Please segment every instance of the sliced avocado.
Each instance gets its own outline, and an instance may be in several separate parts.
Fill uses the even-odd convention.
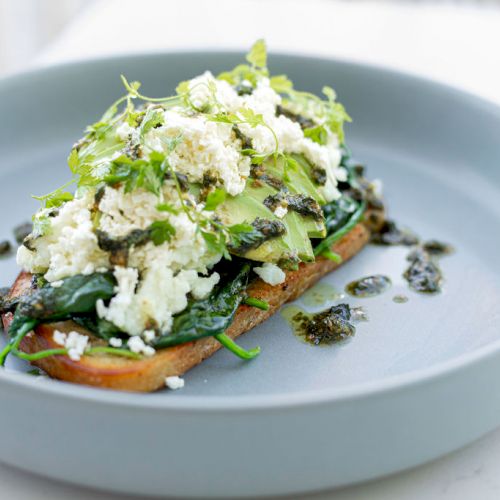
[[[276,263],[291,256],[297,255],[301,260],[306,261],[315,260],[310,240],[304,222],[304,218],[297,214],[290,212],[281,220],[286,228],[286,232],[283,236],[271,239],[265,242],[258,247],[245,253],[244,257],[261,262],[271,262]],[[253,180],[249,179],[244,191],[236,197],[229,196],[217,209],[217,213],[224,223],[230,225],[242,223],[250,223],[258,217],[273,220],[280,220],[262,203],[267,196],[276,194],[276,189],[264,184],[256,186]]]
[[[298,257],[303,261],[308,262],[314,260],[314,256],[307,227],[309,223],[309,219],[313,222],[311,218],[306,218],[290,210],[281,221],[286,225],[287,233],[282,237],[289,245],[292,250],[297,252]],[[245,192],[257,200],[263,205],[265,198],[276,194],[277,190],[266,184],[261,186],[257,186],[250,180],[245,188]],[[258,253],[260,247],[253,251]],[[276,217],[273,212],[270,212],[275,219]]]
[[[319,191],[324,183],[319,181],[322,176],[325,181],[326,179],[326,173],[323,169],[314,166],[306,159],[304,155],[300,154],[291,154],[292,157],[298,164],[304,172],[307,178],[312,182],[314,187]],[[326,203],[323,197],[324,201],[319,203]]]
[[[303,194],[310,196],[317,201],[320,205],[324,205],[326,201],[323,196],[313,182],[308,176],[305,170],[302,166],[303,158],[301,155],[293,155],[293,157],[297,162],[297,166],[289,166],[287,170],[288,178],[286,185],[291,192]],[[268,160],[264,165],[266,172],[282,180],[284,176],[283,160],[281,159],[276,162],[272,160]]]
[[[304,170],[298,165],[294,167],[287,168],[288,180],[285,184],[291,193],[303,194],[311,197],[321,205],[326,204],[325,200],[313,183],[307,176]],[[326,229],[324,221],[317,221],[310,217],[301,217],[303,223],[310,238],[324,238],[326,235]],[[283,160],[275,162],[271,160],[265,163],[266,172],[279,179],[283,179],[284,174],[283,169]]]
[[[266,219],[277,219],[272,212],[259,201],[249,195],[247,189],[236,197],[228,196],[226,199],[217,209],[217,214],[225,224],[230,225],[245,223],[250,223],[259,217]],[[287,239],[279,237],[267,241],[262,244],[256,249],[249,250],[244,256],[249,259],[264,262],[277,262],[284,256],[288,255],[292,250]]]

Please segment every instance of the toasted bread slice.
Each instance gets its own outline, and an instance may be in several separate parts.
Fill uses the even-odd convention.
[[[66,381],[103,388],[127,391],[149,392],[164,387],[166,376],[180,375],[201,362],[219,349],[222,345],[211,336],[196,341],[160,350],[153,356],[135,360],[101,354],[82,357],[80,361],[74,361],[66,356],[55,356],[42,359],[32,363],[52,377]],[[243,304],[238,308],[233,323],[225,333],[233,339],[261,323],[277,311],[284,303],[294,300],[321,278],[340,265],[320,256],[314,263],[301,264],[298,270],[287,272],[286,282],[273,287],[257,278],[249,284],[248,295],[267,301],[270,305],[269,310],[263,311]],[[60,347],[53,341],[53,334],[56,329],[65,332],[74,330],[89,336],[93,344],[97,345],[103,342],[72,321],[40,324],[34,331],[27,335],[20,346],[22,350],[28,353],[34,353],[42,350]],[[369,230],[361,224],[357,226],[334,245],[332,250],[341,256],[343,263],[360,251],[369,239]],[[20,273],[10,292],[11,297],[20,295],[30,287],[31,277],[30,273]],[[12,313],[3,315],[3,323],[6,330],[12,320]]]

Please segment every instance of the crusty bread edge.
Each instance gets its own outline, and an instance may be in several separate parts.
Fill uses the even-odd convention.
[[[32,363],[54,378],[80,384],[123,391],[148,392],[164,387],[166,376],[181,375],[215,353],[222,345],[213,338],[209,337],[200,340],[161,350],[151,357],[145,357],[140,360],[131,360],[109,355],[96,355],[82,357],[80,361],[74,361],[65,356],[52,356]],[[226,332],[231,338],[235,338],[261,323],[276,312],[284,303],[294,300],[321,278],[340,265],[323,257],[318,257],[315,262],[300,265],[298,270],[287,272],[285,283],[275,286],[268,285],[260,279],[256,279],[249,285],[248,295],[268,302],[270,306],[266,312],[243,304],[238,308],[233,323]],[[71,321],[40,325],[23,340],[20,348],[29,354],[45,349],[58,347],[53,340],[54,329],[67,332],[73,330],[88,334],[89,333]],[[335,244],[332,248],[345,262],[360,251],[369,240],[369,231],[363,224],[359,224]],[[30,286],[31,274],[21,273],[11,289],[11,296],[19,295]],[[12,314],[6,314],[2,318],[6,330],[12,319]]]

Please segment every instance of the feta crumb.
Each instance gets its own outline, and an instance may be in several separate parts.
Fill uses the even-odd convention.
[[[145,344],[143,340],[140,336],[136,335],[129,338],[127,343],[131,351],[135,353],[142,354],[146,356],[153,356],[156,352],[154,348]]]
[[[79,198],[69,201],[61,206],[58,215],[49,218],[50,222],[50,231],[42,237],[34,240],[35,251],[30,251],[23,244],[19,247],[17,255],[17,263],[25,270],[36,273],[43,272],[46,279],[50,282],[58,281],[65,277],[80,274],[91,274],[99,267],[109,267],[109,259],[107,254],[99,248],[92,220],[91,209],[93,202],[93,194],[89,192]]]
[[[123,343],[122,338],[112,337],[109,339],[109,345],[113,347],[118,348],[122,347]]]
[[[377,198],[381,198],[383,195],[383,183],[381,179],[374,179],[370,184],[370,188],[371,188],[373,193]]]
[[[169,163],[178,172],[186,175],[191,182],[201,182],[205,174],[209,173],[225,188],[228,193],[234,196],[242,192],[245,186],[246,180],[250,172],[250,158],[241,154],[241,141],[235,138],[231,124],[214,122],[203,115],[192,116],[184,113],[178,109],[171,109],[164,112],[164,125],[153,129],[147,133],[145,139],[148,150],[168,152],[165,142],[165,138],[173,138],[182,135],[183,139],[169,155]]]
[[[275,216],[281,219],[288,213],[288,209],[286,207],[279,205],[274,211]]]
[[[262,267],[254,267],[255,273],[265,282],[273,286],[275,286],[284,282],[286,278],[285,272],[275,264],[271,263],[264,263]]]
[[[156,352],[156,350],[151,346],[145,346],[143,350],[143,354],[148,357],[154,356]]]
[[[177,376],[168,376],[170,377],[166,377],[165,382],[166,385],[169,389],[174,390],[182,389],[184,387],[185,383],[184,379],[181,378]]]
[[[68,351],[68,356],[74,361],[79,361],[86,350],[89,346],[89,338],[85,335],[83,335],[75,331],[70,331],[68,334],[55,330],[53,334],[53,339],[57,344],[65,347]]]
[[[67,336],[66,334],[58,330],[55,330],[53,334],[53,339],[55,343],[61,346],[65,346],[65,344]]]
[[[61,286],[62,286],[63,282],[63,280],[56,280],[58,281],[53,281],[51,284],[52,287],[57,288]]]
[[[143,333],[144,340],[149,343],[153,341],[154,340],[156,336],[156,332],[153,330],[145,330]]]
[[[127,140],[131,135],[134,132],[135,128],[131,126],[126,122],[124,122],[117,128],[116,132],[116,136],[121,140]]]

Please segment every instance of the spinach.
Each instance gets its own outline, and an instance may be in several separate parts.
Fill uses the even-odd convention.
[[[336,231],[345,225],[356,210],[359,204],[350,197],[346,195],[342,195],[339,199],[322,206],[325,219],[325,225],[328,235]]]
[[[97,273],[90,275],[77,275],[65,279],[59,287],[46,286],[38,289],[20,298],[11,324],[9,328],[9,342],[0,353],[0,366],[4,365],[7,355],[12,352],[27,360],[30,355],[23,355],[18,350],[21,341],[38,323],[66,319],[75,314],[89,313],[95,309],[95,304],[98,299],[108,300],[113,296],[116,282],[110,273]]]
[[[367,204],[363,201],[357,205],[357,208],[348,218],[347,222],[328,234],[314,249],[314,256],[324,255],[337,261],[339,257],[332,253],[330,247],[341,238],[355,227],[358,222],[362,219]]]
[[[76,323],[90,331],[96,336],[102,339],[107,340],[113,337],[119,337],[121,333],[120,328],[108,321],[99,317],[92,313],[84,315],[72,315],[71,319]]]
[[[163,348],[197,340],[204,337],[213,336],[238,356],[249,359],[258,354],[259,350],[245,351],[239,347],[228,337],[223,333],[230,325],[237,309],[244,298],[244,293],[246,289],[251,267],[249,263],[244,263],[233,276],[227,276],[223,283],[215,288],[208,298],[201,300],[191,300],[186,309],[174,317],[172,330],[167,334],[160,336],[155,343],[155,347]]]
[[[77,275],[64,279],[60,287],[46,286],[36,290],[32,293],[21,298],[16,311],[17,315],[40,321],[48,321],[66,318],[73,314],[92,312],[95,308],[95,304],[98,299],[108,300],[113,296],[116,282],[111,273],[97,273],[89,275]]]

